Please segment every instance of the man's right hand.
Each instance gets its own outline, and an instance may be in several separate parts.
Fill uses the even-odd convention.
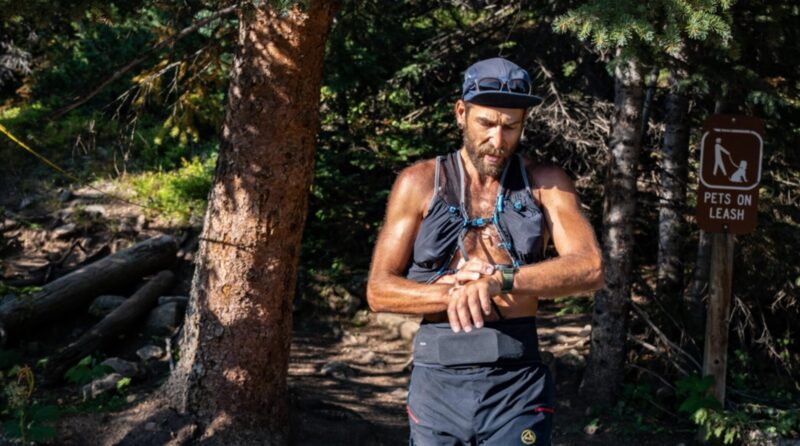
[[[491,276],[496,272],[492,264],[473,257],[472,259],[466,262],[462,261],[458,264],[456,273],[440,277],[435,283],[443,283],[455,285],[450,289],[447,312],[449,322],[454,332],[458,332],[462,329],[467,332],[471,331],[473,325],[478,328],[482,327],[484,322],[484,315],[488,316],[492,314],[491,299],[499,290],[493,293],[492,280]]]
[[[502,286],[502,278],[498,278],[494,275],[489,275],[462,285],[457,285],[450,289],[447,313],[449,322],[452,329],[456,333],[463,329],[466,332],[471,332],[473,325],[478,328],[483,327],[484,317],[492,314],[492,304],[491,300],[493,296],[500,294]]]

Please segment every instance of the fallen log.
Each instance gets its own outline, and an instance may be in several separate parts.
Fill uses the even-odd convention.
[[[121,305],[110,313],[77,340],[61,350],[48,360],[45,373],[48,381],[53,382],[60,381],[68,368],[84,357],[90,354],[104,343],[116,339],[117,335],[129,329],[153,308],[157,305],[158,298],[166,293],[171,287],[174,281],[174,274],[169,271],[161,271],[137,291]]]
[[[88,306],[94,297],[114,289],[135,283],[140,278],[171,266],[175,259],[177,245],[174,238],[169,236],[159,236],[144,241],[72,272],[43,286],[39,292],[30,295],[4,298],[0,305],[0,331],[6,336],[20,330],[24,326],[38,324],[75,309]]]

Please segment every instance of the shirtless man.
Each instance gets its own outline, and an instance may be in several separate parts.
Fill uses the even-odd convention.
[[[541,165],[515,153],[523,128],[527,108],[542,101],[532,93],[529,73],[506,59],[496,58],[477,62],[466,71],[461,97],[454,106],[455,118],[464,135],[462,148],[446,156],[417,163],[400,172],[389,198],[385,222],[375,245],[367,291],[371,310],[422,315],[424,320],[414,341],[414,367],[410,383],[408,409],[412,445],[531,445],[550,445],[554,401],[552,376],[539,359],[535,320],[539,298],[565,295],[600,288],[603,283],[602,258],[592,229],[581,212],[575,188],[568,176],[558,167]],[[551,239],[559,256],[544,261],[544,248]]]

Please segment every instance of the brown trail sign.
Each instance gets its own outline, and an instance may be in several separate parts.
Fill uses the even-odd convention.
[[[703,375],[713,375],[716,379],[710,391],[724,406],[725,394],[731,293],[734,234],[744,234],[754,231],[757,222],[758,188],[761,176],[763,149],[763,122],[753,116],[713,115],[706,119],[702,138],[696,214],[699,227],[713,234],[710,273],[710,285],[703,360]],[[705,440],[706,433],[701,429],[698,436],[701,441]]]
[[[763,122],[756,118],[747,116],[713,115],[705,121],[701,147],[699,182],[696,215],[699,227],[708,232],[727,232],[733,234],[745,234],[753,231],[757,223],[758,190],[761,174],[763,143]]]

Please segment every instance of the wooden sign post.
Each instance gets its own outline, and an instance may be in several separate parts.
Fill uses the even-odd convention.
[[[734,234],[745,234],[753,231],[757,222],[758,186],[760,181],[763,149],[763,122],[752,116],[712,115],[705,122],[702,140],[696,214],[699,228],[713,234],[710,275],[710,282],[703,364],[703,375],[713,375],[716,379],[711,393],[724,405],[726,378],[733,254],[734,248]]]

